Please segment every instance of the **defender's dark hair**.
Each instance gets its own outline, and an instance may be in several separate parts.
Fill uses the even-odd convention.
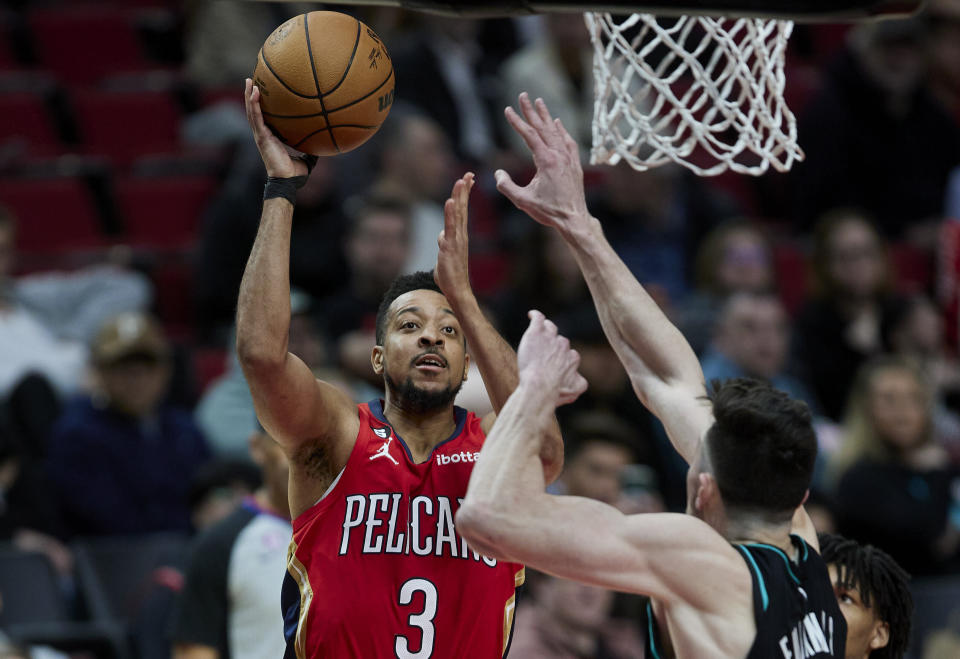
[[[811,482],[817,450],[817,441],[811,422],[811,414],[806,404],[792,399],[785,393],[774,388],[770,384],[749,378],[738,378],[721,382],[712,382],[710,395],[715,421],[707,433],[707,459],[710,470],[716,480],[724,502],[728,507],[748,513],[761,514],[775,522],[787,521],[802,502]]]
[[[838,535],[824,533],[818,535],[821,556],[828,565],[833,564],[837,570],[839,586],[846,589],[856,589],[859,593],[864,606],[873,610],[874,615],[889,625],[889,640],[887,645],[870,653],[871,658],[882,659],[901,659],[906,652],[910,634],[913,611],[913,601],[909,586],[909,575],[885,552],[871,545],[863,545]]]
[[[386,317],[389,307],[397,297],[414,290],[430,290],[442,293],[435,281],[432,271],[421,271],[410,274],[402,275],[396,278],[383,296],[378,309],[376,319],[376,339],[377,345],[383,345],[386,327]]]

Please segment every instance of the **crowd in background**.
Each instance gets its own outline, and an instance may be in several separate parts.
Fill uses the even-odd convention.
[[[798,25],[787,57],[788,90],[806,159],[789,174],[701,179],[675,165],[641,173],[623,166],[587,169],[588,203],[616,251],[698,351],[707,381],[742,376],[766,379],[811,406],[821,449],[808,507],[818,526],[885,549],[921,584],[947,584],[960,602],[960,363],[957,359],[960,255],[960,1],[934,0],[923,14],[908,20],[863,25]],[[35,156],[21,140],[0,141],[0,540],[50,559],[74,619],[88,617],[76,543],[102,538],[178,534],[203,549],[225,518],[239,528],[272,508],[261,494],[276,482],[275,462],[261,447],[251,398],[233,349],[233,316],[242,272],[257,230],[264,172],[244,117],[241,90],[261,43],[277,24],[314,3],[155,2],[137,10],[165,15],[161,53],[167,92],[182,104],[179,169],[200,168],[215,181],[185,242],[175,245],[127,244],[103,211],[104,245],[81,252],[21,244],[32,223],[30,205],[4,204],[3,187],[64,167],[63,157]],[[592,115],[592,49],[581,15],[476,21],[370,8],[357,12],[388,45],[397,77],[396,103],[377,137],[351,154],[320,160],[297,200],[291,247],[291,352],[362,403],[383,390],[369,365],[379,298],[396,275],[434,267],[444,203],[457,176],[477,172],[470,217],[471,281],[489,316],[515,346],[533,306],[547,314],[580,352],[589,390],[575,403],[558,411],[567,449],[566,468],[555,490],[604,500],[632,513],[683,509],[685,468],[656,420],[641,406],[605,337],[578,267],[560,237],[519,214],[494,189],[492,171],[504,167],[518,180],[533,167],[509,136],[501,110],[523,90],[544,98],[587,153]],[[516,657],[642,657],[642,601],[533,574],[517,611]],[[135,605],[156,615],[130,615],[137,657],[170,656],[170,643],[204,643],[175,622],[191,590],[182,584],[200,549],[165,565],[180,577],[152,577]],[[12,54],[0,74],[0,99],[42,59],[25,44],[35,3],[13,2],[2,14]],[[479,375],[473,372],[457,403],[479,413],[490,409]],[[90,180],[110,180],[132,165],[107,158],[81,164]],[[937,646],[960,652],[960,609],[952,638]],[[237,522],[238,505],[253,512]],[[23,657],[13,644],[3,657]]]

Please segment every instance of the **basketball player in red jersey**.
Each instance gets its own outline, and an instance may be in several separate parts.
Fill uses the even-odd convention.
[[[690,464],[687,480],[687,514],[624,514],[608,504],[576,497],[547,495],[536,455],[540,428],[545,429],[553,407],[575,398],[585,385],[576,371],[578,358],[553,325],[535,311],[518,350],[521,382],[502,410],[474,469],[465,503],[458,513],[457,526],[473,546],[502,560],[520,560],[548,573],[607,588],[650,595],[648,656],[662,658],[839,659],[845,656],[846,628],[811,521],[803,509],[816,457],[816,440],[807,406],[757,380],[737,379],[720,384],[708,397],[701,368],[693,351],[607,243],[599,223],[587,211],[578,146],[542,102],[520,96],[521,116],[509,108],[506,117],[532,151],[538,171],[526,187],[517,186],[503,170],[496,173],[498,189],[530,217],[557,230],[572,250],[588,284],[607,337],[626,368],[638,397],[663,423],[675,447]]]
[[[470,288],[467,270],[467,203],[472,180],[470,173],[456,183],[445,208],[445,228],[440,237],[436,280],[426,272],[399,278],[385,296],[377,316],[377,345],[372,348],[372,367],[386,382],[386,398],[358,406],[333,386],[318,380],[297,357],[287,352],[289,309],[289,248],[295,189],[308,175],[307,163],[292,156],[263,123],[257,88],[247,79],[245,94],[247,116],[269,176],[259,231],[242,280],[237,313],[237,350],[262,424],[283,447],[290,459],[290,505],[294,531],[283,594],[287,658],[358,658],[504,657],[512,630],[515,589],[523,582],[523,565],[490,559],[474,552],[456,532],[453,521],[493,415],[481,419],[453,405],[454,397],[467,373],[469,343],[495,410],[502,406],[517,384],[516,355],[484,318]],[[544,472],[553,480],[562,468],[562,444],[555,420],[542,455]]]

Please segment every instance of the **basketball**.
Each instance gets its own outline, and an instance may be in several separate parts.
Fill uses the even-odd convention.
[[[253,78],[260,91],[260,103],[265,123],[286,144],[302,152],[320,156],[334,155],[347,152],[361,145],[374,135],[388,114],[393,101],[395,83],[392,62],[382,41],[368,26],[347,14],[329,11],[313,11],[290,19],[275,29],[266,40],[258,55]]]

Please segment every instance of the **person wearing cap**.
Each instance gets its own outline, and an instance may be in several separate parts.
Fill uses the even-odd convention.
[[[99,535],[190,530],[188,491],[191,475],[209,456],[208,446],[188,411],[163,403],[171,375],[170,347],[155,319],[140,313],[123,313],[107,321],[91,345],[91,364],[95,382],[93,394],[72,400],[54,427],[49,444],[48,467],[70,531],[76,535]]]

